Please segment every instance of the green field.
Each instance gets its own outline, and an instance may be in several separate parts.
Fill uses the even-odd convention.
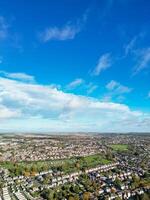
[[[74,158],[59,160],[48,160],[44,161],[22,162],[15,163],[11,162],[1,162],[0,165],[2,167],[7,168],[10,172],[12,176],[17,175],[23,174],[25,171],[28,172],[35,172],[46,171],[49,169],[54,169],[62,171],[65,173],[69,173],[84,169],[95,167],[98,165],[100,165],[109,164],[111,161],[107,159],[102,155],[98,154],[94,154],[96,155],[90,155],[90,156]],[[78,162],[78,166],[77,164]]]
[[[99,154],[95,154],[97,155],[92,155],[84,157],[84,162],[87,163],[87,166],[92,167],[96,166],[97,165],[102,164],[100,165],[108,164],[112,161],[108,160],[101,155]]]
[[[128,145],[126,144],[114,144],[109,146],[115,151],[127,151],[128,149]]]

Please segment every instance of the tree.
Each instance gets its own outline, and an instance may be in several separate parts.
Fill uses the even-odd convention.
[[[149,194],[144,193],[141,197],[141,200],[149,200],[150,199],[148,195]]]
[[[49,184],[47,183],[51,182],[52,178],[50,174],[45,174],[44,176],[43,174],[44,181],[43,179],[43,184]]]
[[[24,171],[24,175],[25,177],[29,177],[30,176],[30,172],[26,171]]]
[[[114,182],[116,186],[120,188],[121,186],[121,182],[117,177]]]
[[[43,198],[49,200],[53,200],[54,198],[54,191],[50,189],[44,189],[41,195]]]
[[[133,178],[133,183],[131,185],[133,188],[137,188],[139,186],[140,182],[140,178],[139,177],[134,175],[132,178]]]
[[[75,164],[75,167],[78,169],[76,170],[80,170],[80,162],[78,160]]]
[[[113,159],[113,156],[111,151],[108,151],[106,155],[106,159],[111,160]]]
[[[72,196],[69,196],[68,200],[74,200],[76,199]]]
[[[83,200],[89,200],[90,198],[90,192],[84,192],[83,195]]]
[[[4,185],[4,184],[1,180],[0,185],[0,189],[2,189]]]
[[[121,200],[121,198],[119,196],[114,199],[116,200]]]

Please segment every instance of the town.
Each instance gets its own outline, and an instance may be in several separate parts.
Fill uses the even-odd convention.
[[[145,133],[141,134],[102,134],[96,133],[92,134],[80,133],[70,134],[50,135],[46,134],[40,135],[31,134],[23,135],[15,134],[13,135],[1,134],[0,139],[0,200],[41,200],[45,199],[50,200],[103,200],[135,199],[148,200],[150,196],[150,135]]]
[[[0,0],[0,200],[150,200],[150,64],[150,0],[11,0]]]

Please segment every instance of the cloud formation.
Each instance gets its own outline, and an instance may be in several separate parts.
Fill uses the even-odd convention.
[[[61,41],[70,40],[74,39],[77,34],[81,31],[84,25],[87,20],[88,15],[89,11],[88,9],[87,9],[80,19],[78,19],[76,23],[68,22],[64,25],[60,27],[56,26],[51,27],[51,26],[46,28],[45,30],[41,31],[38,35],[39,38],[41,42],[45,42],[43,43],[53,40],[57,40]]]
[[[106,86],[106,88],[110,91],[112,91],[118,94],[122,94],[131,92],[132,90],[132,89],[126,86],[120,84],[120,83],[113,80],[111,80]]]
[[[34,82],[35,81],[33,76],[23,73],[9,73],[4,71],[0,71],[0,75],[4,76],[4,77],[16,80],[19,80],[27,82]]]
[[[78,78],[74,80],[65,87],[66,90],[69,91],[79,88],[78,89],[84,90],[82,91],[86,91],[86,94],[89,95],[93,93],[98,87],[98,85],[97,85],[92,82],[87,82],[84,80],[80,78]]]
[[[106,87],[107,91],[106,94],[105,94],[103,99],[106,101],[111,101],[113,99],[118,100],[116,101],[120,101],[119,102],[124,100],[124,95],[130,93],[132,90],[132,88],[130,88],[119,83],[119,82],[112,80],[106,85]]]
[[[149,67],[150,61],[150,47],[142,48],[138,48],[137,45],[138,41],[141,41],[143,39],[144,35],[144,33],[141,33],[133,37],[129,43],[124,47],[125,51],[125,57],[130,54],[133,58],[135,63],[135,66],[133,68],[133,72],[132,74],[133,76],[144,70]]]
[[[141,49],[136,51],[136,55],[137,63],[135,67],[134,68],[133,76],[134,75],[135,75],[141,71],[149,67],[150,61],[150,47],[143,49]]]
[[[8,30],[9,26],[6,21],[4,17],[2,16],[0,16],[0,40],[3,40],[7,38],[8,34]]]
[[[78,78],[69,83],[66,87],[67,90],[71,90],[76,88],[77,87],[78,87],[84,83],[84,80],[80,78]]]
[[[80,28],[77,26],[70,25],[66,25],[60,28],[56,27],[50,27],[45,30],[39,34],[40,40],[43,42],[47,42],[51,40],[59,40],[61,41],[75,39],[73,38],[77,35],[76,34],[80,32]]]
[[[92,75],[96,76],[100,75],[100,73],[110,67],[112,63],[112,61],[110,53],[105,53],[107,54],[104,54],[100,57],[96,66],[92,73]]]
[[[136,35],[125,47],[124,50],[125,48],[125,56],[126,56],[130,53],[134,53],[131,51],[133,51],[135,44],[138,38]]]
[[[98,87],[98,85],[93,84],[95,83],[90,82],[90,83],[86,85],[87,93],[89,95],[95,91]]]
[[[29,83],[23,82],[19,80],[13,80],[9,78],[0,77],[0,110],[1,130],[9,131],[12,130],[16,131],[20,130],[24,131],[28,130],[59,131],[133,131],[131,130],[138,131],[140,130],[145,131],[149,129],[149,126],[144,126],[149,118],[150,120],[150,115],[141,112],[136,110],[132,110],[126,105],[117,103],[107,102],[102,101],[98,99],[74,94],[66,93],[50,85],[42,85],[35,83]],[[117,86],[109,86],[110,90],[111,89]],[[139,126],[141,127],[139,130]]]

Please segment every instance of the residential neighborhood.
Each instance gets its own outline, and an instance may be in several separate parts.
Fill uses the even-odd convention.
[[[145,136],[131,134],[126,136],[123,134],[107,134],[96,134],[92,135],[81,134],[69,135],[62,135],[54,136],[50,135],[38,136],[31,135],[27,136],[18,135],[12,136],[5,136],[1,135],[1,142],[0,183],[0,198],[3,200],[33,200],[31,199],[40,200],[46,199],[51,200],[73,200],[71,199],[80,200],[93,200],[106,199],[111,200],[116,199],[149,199],[150,195],[150,161],[149,157],[150,143],[150,136],[146,134]]]

